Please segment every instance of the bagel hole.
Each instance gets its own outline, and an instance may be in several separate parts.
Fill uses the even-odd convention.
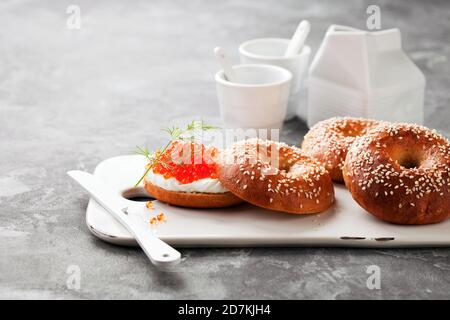
[[[420,167],[421,163],[421,159],[418,157],[414,155],[410,154],[406,154],[400,159],[399,159],[398,163],[403,167],[407,169],[412,169]]]
[[[347,125],[341,128],[341,133],[343,137],[354,137],[352,138],[358,137],[365,134],[366,133],[368,128],[363,127],[355,125]]]
[[[140,187],[135,188],[133,187],[134,188],[129,188],[122,191],[122,195],[125,199],[138,202],[144,202],[156,200],[152,196],[148,194],[146,190],[144,188]]]
[[[280,162],[278,168],[278,169],[282,171],[289,172],[291,168],[291,165],[286,162]]]
[[[344,133],[342,133],[344,137],[358,137],[362,135],[362,132],[358,130],[354,130],[354,129],[352,130],[346,130],[342,132]]]

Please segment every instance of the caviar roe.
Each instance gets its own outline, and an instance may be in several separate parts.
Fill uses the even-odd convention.
[[[152,217],[151,219],[150,217],[149,223],[152,225],[156,225],[158,223],[158,219],[156,217]]]
[[[160,160],[152,169],[153,173],[163,175],[165,179],[174,178],[182,184],[190,183],[205,178],[217,179],[217,165],[214,160],[217,155],[218,151],[215,147],[206,147],[202,144],[198,144],[190,142],[174,141],[171,144],[161,156]]]

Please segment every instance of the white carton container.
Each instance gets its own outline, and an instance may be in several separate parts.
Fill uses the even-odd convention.
[[[423,124],[423,109],[425,85],[425,78],[423,74],[404,52],[401,46],[401,35],[398,29],[370,32],[343,26],[332,25],[328,29],[324,39],[310,67],[308,85],[308,125],[312,126],[319,121],[335,116],[351,116],[369,118],[390,121],[409,122]]]

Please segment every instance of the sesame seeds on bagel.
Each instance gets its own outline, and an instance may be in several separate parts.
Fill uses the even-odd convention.
[[[224,156],[219,163],[218,176],[222,184],[231,192],[240,198],[255,205],[273,210],[297,214],[318,213],[327,209],[334,203],[334,191],[332,182],[328,173],[319,163],[304,155],[299,148],[272,141],[256,139],[239,141],[223,152]]]
[[[372,130],[367,134],[356,139],[350,148],[347,155],[343,169],[343,174],[346,185],[355,200],[370,213],[383,220],[399,224],[426,224],[440,222],[450,217],[450,142],[445,138],[434,131],[422,126],[402,123],[385,123]]]
[[[375,120],[359,118],[341,117],[335,117],[319,122],[313,126],[305,136],[302,145],[302,149],[306,155],[311,156],[324,166],[330,174],[332,179],[337,182],[343,182],[342,172],[342,168],[348,150],[357,137],[365,134],[371,129],[380,124],[380,122]]]

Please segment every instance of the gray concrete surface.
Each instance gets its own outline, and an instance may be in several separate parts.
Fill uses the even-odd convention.
[[[87,231],[84,218],[88,196],[64,174],[69,169],[93,170],[99,161],[112,156],[130,153],[136,145],[160,146],[166,139],[158,129],[173,119],[186,120],[196,115],[214,118],[218,116],[218,111],[213,74],[217,69],[210,50],[218,44],[223,45],[233,58],[237,58],[236,45],[247,39],[266,36],[289,37],[300,19],[308,18],[314,27],[308,43],[316,50],[329,23],[339,23],[364,28],[368,3],[381,5],[383,28],[399,27],[403,34],[403,46],[427,76],[426,124],[449,134],[450,110],[450,40],[450,3],[445,1],[183,1],[21,1],[0,2],[0,298],[151,298],[308,298],[347,299],[410,298],[415,299],[450,298],[450,248],[392,250],[303,248],[182,249],[184,260],[177,272],[163,273],[154,269],[140,250],[113,246],[96,239]],[[81,30],[69,30],[66,26],[68,4],[78,4],[83,12]],[[296,120],[287,124],[282,138],[289,143],[297,143],[305,131],[305,125]],[[381,290],[369,290],[366,286],[368,264],[381,268]],[[69,290],[66,285],[69,265],[79,266],[81,273],[81,290]]]

